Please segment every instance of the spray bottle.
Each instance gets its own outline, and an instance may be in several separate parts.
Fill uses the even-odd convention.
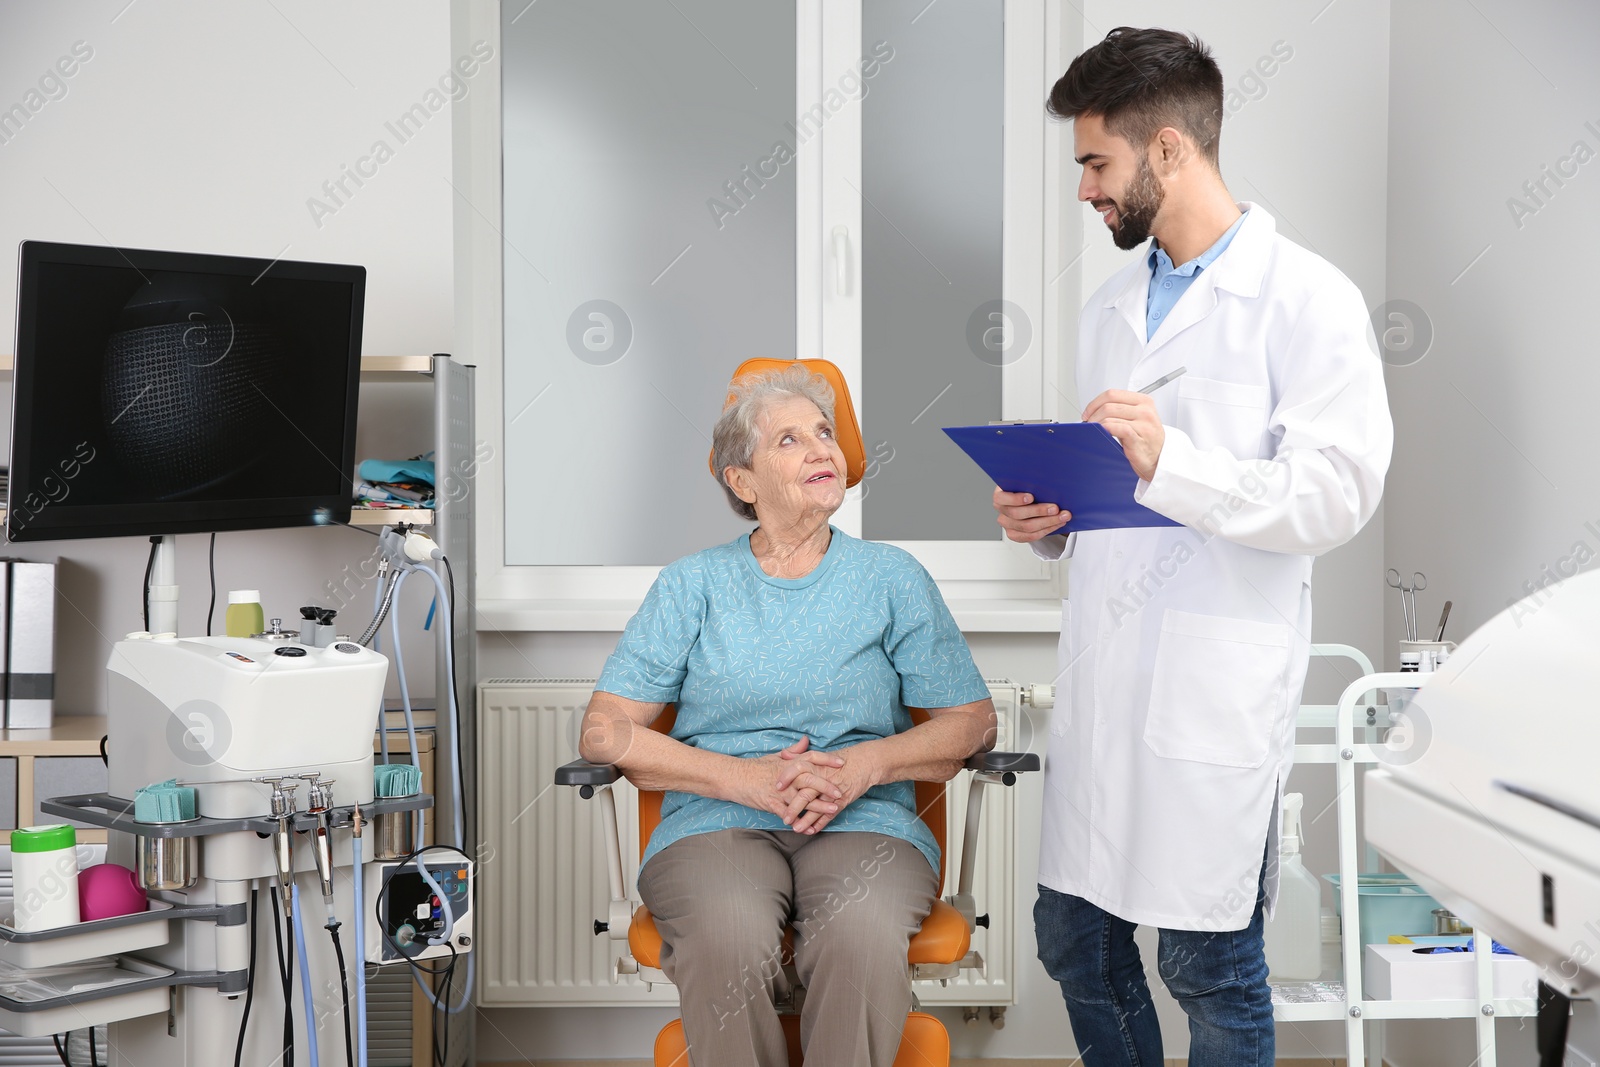
[[[1306,869],[1301,854],[1301,815],[1303,795],[1291,792],[1283,797],[1278,899],[1274,918],[1265,924],[1265,953],[1271,979],[1278,981],[1315,981],[1321,976],[1321,889],[1317,879]]]

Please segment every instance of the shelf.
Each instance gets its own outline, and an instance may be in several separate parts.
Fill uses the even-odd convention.
[[[435,515],[433,509],[419,508],[374,509],[356,507],[352,509],[350,525],[368,527],[378,527],[400,522],[404,522],[420,526],[433,526]]]
[[[212,987],[224,992],[240,992],[245,988],[247,971],[211,972],[175,970],[133,957],[113,957],[119,968],[132,974],[148,976],[111,986],[91,988],[36,1000],[20,1000],[0,994],[0,1022],[8,1031],[21,1036],[34,1037],[163,1012],[169,1008],[170,988],[180,986]]]
[[[406,355],[402,356],[362,356],[361,361],[361,377],[363,381],[414,381],[420,376],[431,376],[433,364],[431,355]]]
[[[1368,1021],[1424,1019],[1478,1019],[1482,1009],[1476,1000],[1464,999],[1414,1000],[1386,1000],[1364,999],[1360,1002],[1363,1018]],[[1301,1002],[1289,1003],[1274,1001],[1273,1006],[1274,1020],[1281,1022],[1329,1021],[1346,1022],[1349,1009],[1344,1001]],[[1495,1017],[1506,1018],[1532,1017],[1536,1015],[1536,1002],[1523,998],[1498,998],[1490,1002],[1495,1007]]]
[[[420,376],[430,376],[432,372],[432,355],[375,355],[361,357],[361,378],[365,381],[414,381]],[[9,376],[14,370],[14,356],[10,354],[0,354],[0,376]]]
[[[208,921],[221,926],[238,926],[246,923],[245,904],[241,903],[222,905],[178,905],[152,898],[144,911],[35,931],[17,931],[10,925],[11,917],[0,919],[0,962],[24,969],[59,966],[104,956],[121,955],[168,944],[171,920]]]
[[[99,741],[107,732],[105,715],[70,716],[57,714],[51,727],[34,729],[0,729],[0,757],[9,756],[95,757],[100,755]]]
[[[219,819],[202,816],[180,822],[142,823],[133,818],[134,802],[104,792],[63,796],[41,801],[40,808],[45,813],[149,838],[188,838],[249,831],[266,837],[277,830],[277,821],[267,816],[231,819]],[[433,806],[433,795],[424,793],[405,797],[378,798],[362,806],[363,821],[369,823],[374,816],[395,812],[425,810]],[[320,825],[317,814],[299,810],[289,822],[295,832],[312,832]],[[352,825],[354,805],[331,808],[331,826],[336,829]],[[191,783],[202,787],[217,783]]]

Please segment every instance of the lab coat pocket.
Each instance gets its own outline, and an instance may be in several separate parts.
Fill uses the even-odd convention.
[[[1239,458],[1249,459],[1261,455],[1267,424],[1269,392],[1265,386],[1231,382],[1186,375],[1177,380],[1179,409],[1175,422],[1202,450],[1220,446]]]
[[[1288,625],[1197,614],[1169,609],[1164,613],[1155,660],[1150,702],[1144,732],[1145,743],[1159,756],[1241,768],[1260,767],[1269,753],[1276,719],[1285,699],[1285,672],[1291,632]]]

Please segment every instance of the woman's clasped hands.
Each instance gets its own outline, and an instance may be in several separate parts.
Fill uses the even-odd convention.
[[[773,808],[795,832],[813,834],[821,831],[846,807],[875,784],[875,768],[871,758],[870,742],[833,752],[811,751],[808,738],[803,738],[777,754],[780,770],[771,786],[771,795],[782,808]]]

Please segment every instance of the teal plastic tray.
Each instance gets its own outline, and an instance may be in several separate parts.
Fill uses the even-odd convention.
[[[1422,890],[1410,876],[1398,873],[1363,873],[1358,876],[1358,908],[1361,943],[1366,944],[1387,944],[1391,935],[1432,935],[1434,931],[1433,910],[1441,906],[1433,897]],[[1333,885],[1336,912],[1342,916],[1340,876],[1335,873],[1322,876]]]

